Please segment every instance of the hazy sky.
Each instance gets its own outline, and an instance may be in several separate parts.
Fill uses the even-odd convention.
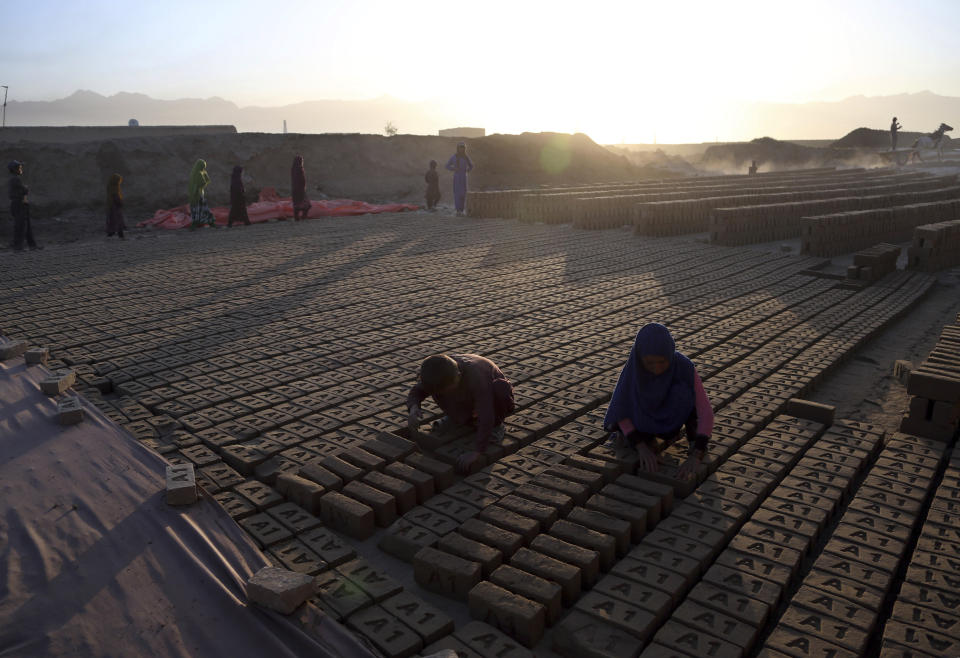
[[[324,98],[372,98],[386,94],[407,100],[444,99],[455,105],[463,124],[484,125],[489,131],[554,130],[586,132],[600,142],[637,141],[657,132],[662,143],[696,138],[707,114],[715,117],[736,101],[805,102],[928,90],[960,97],[960,0],[651,1],[560,1],[410,2],[406,0],[337,0],[108,2],[97,0],[4,0],[0,4],[5,28],[0,44],[0,84],[9,85],[11,100],[53,100],[83,88],[109,95],[124,90],[166,99],[219,96],[243,105],[277,105]]]

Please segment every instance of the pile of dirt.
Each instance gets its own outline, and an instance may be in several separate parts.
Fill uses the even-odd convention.
[[[707,148],[699,164],[710,170],[729,172],[744,173],[754,159],[763,171],[770,171],[822,166],[832,159],[832,154],[826,149],[803,146],[790,142],[780,141],[767,136],[743,143],[720,144]]]
[[[207,190],[210,205],[228,205],[230,172],[235,165],[243,165],[248,201],[255,201],[261,187],[275,187],[282,196],[290,195],[290,167],[295,154],[304,155],[309,193],[313,198],[347,198],[370,202],[422,202],[425,172],[431,159],[439,161],[443,203],[452,203],[452,175],[443,169],[447,160],[455,151],[458,138],[404,135],[390,137],[356,134],[285,134],[244,133],[221,135],[199,135],[117,139],[65,144],[20,142],[3,149],[2,158],[26,161],[25,182],[30,186],[32,207],[38,216],[84,211],[103,213],[106,182],[112,173],[122,174],[128,213],[151,216],[155,210],[184,204],[189,173],[196,158],[206,159],[212,181]],[[476,168],[470,178],[470,189],[513,186],[518,187],[664,177],[662,171],[636,166],[581,134],[527,133],[520,135],[498,135],[464,140]]]
[[[860,127],[850,132],[840,139],[831,144],[831,148],[884,148],[889,149],[891,145],[890,130],[882,130]],[[923,134],[918,132],[908,132],[900,131],[898,137],[898,148],[907,147]]]

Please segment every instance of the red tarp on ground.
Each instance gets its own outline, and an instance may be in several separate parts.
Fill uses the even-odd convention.
[[[420,206],[413,204],[374,204],[346,199],[330,199],[332,200],[311,201],[312,205],[308,214],[308,218],[334,217],[418,210]],[[261,223],[273,219],[293,217],[292,199],[288,197],[279,197],[274,187],[266,187],[261,190],[258,201],[248,206],[247,210],[251,223]],[[181,229],[190,225],[190,212],[188,204],[167,210],[158,210],[152,218],[139,223],[137,227],[147,227],[165,229]],[[213,207],[216,224],[222,226],[228,225],[229,207]]]

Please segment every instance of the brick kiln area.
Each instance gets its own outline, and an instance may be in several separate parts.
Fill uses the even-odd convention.
[[[845,417],[805,399],[856,352],[916,306],[937,283],[936,269],[957,266],[958,188],[955,177],[910,172],[814,170],[653,183],[471,193],[468,219],[408,214],[148,236],[124,244],[78,243],[0,260],[3,356],[15,358],[26,349],[51,372],[44,390],[58,399],[80,393],[88,413],[108,418],[171,464],[171,499],[189,516],[196,485],[216,500],[274,565],[308,578],[259,577],[256,590],[289,587],[281,606],[304,604],[339,622],[379,654],[395,658],[455,650],[459,656],[859,656],[956,655],[960,650],[960,601],[956,576],[960,552],[960,457],[954,451],[960,395],[960,319],[943,326],[924,363],[900,373],[911,397],[902,432]],[[604,410],[639,327],[650,320],[665,323],[697,367],[717,416],[709,451],[694,481],[674,479],[686,443],[665,450],[659,473],[637,472],[635,455],[609,446],[601,426]],[[479,353],[493,359],[514,384],[518,409],[479,471],[460,477],[451,467],[472,437],[430,434],[420,445],[404,439],[405,399],[422,358],[437,352]],[[861,250],[844,274],[832,273],[824,257]],[[757,248],[754,243],[801,238],[802,253]],[[915,238],[905,269],[896,270],[897,245]],[[65,422],[77,422],[77,404],[67,403]]]

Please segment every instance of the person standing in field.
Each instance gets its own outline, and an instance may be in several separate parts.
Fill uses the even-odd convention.
[[[303,158],[301,155],[297,155],[294,159],[291,170],[291,185],[294,216],[295,222],[306,218],[311,207],[311,203],[306,194],[306,182]]]
[[[8,181],[8,196],[10,203],[10,213],[14,221],[14,232],[11,246],[15,252],[22,252],[24,238],[30,250],[38,250],[43,248],[36,243],[32,232],[29,201],[27,197],[29,190],[22,180],[23,170],[23,162],[15,160],[8,163],[8,170],[10,174]]]
[[[464,142],[458,142],[456,153],[450,158],[446,164],[446,169],[454,173],[453,185],[454,193],[454,198],[457,216],[464,216],[465,202],[467,187],[467,173],[473,170],[473,164],[466,152],[466,146]]]
[[[897,148],[898,134],[898,130],[903,127],[897,122],[897,117],[893,117],[890,128],[891,144],[891,150],[895,151]]]
[[[190,230],[207,225],[216,228],[214,215],[206,202],[205,190],[210,181],[206,168],[208,164],[202,159],[198,159],[195,163],[191,172],[188,187],[188,199],[191,217]]]
[[[109,178],[107,186],[107,204],[106,233],[109,238],[117,234],[120,240],[125,240],[124,232],[125,228],[125,219],[123,211],[123,197],[121,189],[121,184],[124,178],[119,174],[115,173]]]
[[[425,180],[427,184],[425,198],[427,209],[431,211],[435,210],[437,203],[441,197],[439,186],[439,176],[437,170],[438,163],[432,159],[429,164],[429,168],[425,175]]]
[[[234,222],[250,225],[246,204],[244,185],[242,179],[243,168],[238,165],[233,168],[231,177],[230,190],[230,210],[228,220],[228,228],[232,227]]]

